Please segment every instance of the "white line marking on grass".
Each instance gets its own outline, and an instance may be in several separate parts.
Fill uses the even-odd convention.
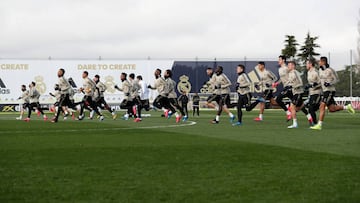
[[[192,121],[187,121],[190,123],[180,124],[167,125],[155,126],[146,126],[131,128],[120,128],[123,129],[149,129],[164,128],[182,127],[187,126],[191,126],[197,124],[196,122]]]
[[[32,133],[55,132],[70,132],[89,131],[104,131],[121,130],[140,129],[150,129],[169,128],[182,127],[191,126],[197,124],[197,122],[193,121],[187,121],[187,123],[181,124],[164,125],[150,126],[129,127],[121,128],[117,127],[111,128],[86,128],[72,129],[54,130],[50,129],[46,130],[23,130],[5,131],[1,131],[0,134],[15,134],[28,133]]]

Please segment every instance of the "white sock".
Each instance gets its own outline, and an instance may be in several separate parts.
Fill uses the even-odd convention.
[[[230,111],[229,116],[230,117],[234,117],[234,116]]]
[[[262,121],[263,117],[263,114],[259,114],[259,117]]]
[[[297,126],[298,125],[297,120],[298,119],[293,119],[293,126]]]
[[[306,116],[309,121],[311,118],[312,118],[310,114],[307,114]]]
[[[286,112],[286,115],[291,115],[291,113],[288,109]]]
[[[343,108],[345,110],[349,109],[348,108],[348,107],[344,105]]]
[[[322,123],[322,121],[318,121],[318,125],[321,126],[322,126],[323,121]]]
[[[216,115],[216,116],[215,120],[218,121],[219,121],[219,115]]]

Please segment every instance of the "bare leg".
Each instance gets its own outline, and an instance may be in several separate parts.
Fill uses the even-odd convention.
[[[290,107],[291,111],[291,114],[293,119],[297,119],[296,116],[297,109],[295,105],[293,104],[292,103]]]
[[[264,112],[265,107],[265,103],[260,103],[260,107],[259,105],[260,109],[260,114],[263,114]]]
[[[206,106],[209,108],[215,108],[215,106],[212,102],[208,102],[207,104],[206,102]]]
[[[326,104],[323,102],[321,102],[319,110],[320,111],[319,116],[319,121],[323,122],[321,121],[323,121],[325,116],[325,112]]]
[[[344,110],[344,106],[336,105],[331,104],[331,105],[328,106],[329,111],[331,112],[335,112],[339,111]]]
[[[232,112],[228,109],[226,105],[224,105],[223,108],[224,111],[228,114],[232,121],[233,119],[234,121],[235,117]]]
[[[279,105],[274,98],[271,98],[270,100],[270,104],[273,106],[279,106]]]

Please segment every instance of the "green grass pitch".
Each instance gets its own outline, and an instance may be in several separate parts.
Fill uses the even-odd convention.
[[[304,115],[298,114],[299,129],[287,129],[284,112],[267,110],[264,115],[265,122],[257,123],[252,120],[258,112],[245,112],[242,127],[232,127],[227,116],[223,115],[218,125],[208,123],[215,115],[214,111],[202,111],[200,117],[190,117],[188,122],[176,124],[173,118],[169,120],[160,117],[160,112],[151,112],[152,116],[139,123],[119,119],[114,121],[107,115],[106,121],[91,120],[75,121],[69,120],[56,123],[45,122],[35,115],[30,123],[15,120],[16,114],[0,114],[0,202],[360,202],[360,113],[351,115],[344,111],[326,115],[322,131],[310,131]]]

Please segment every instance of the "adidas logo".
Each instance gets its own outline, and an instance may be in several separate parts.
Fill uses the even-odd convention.
[[[7,89],[5,84],[1,78],[0,79],[0,94],[10,94],[10,89]]]

